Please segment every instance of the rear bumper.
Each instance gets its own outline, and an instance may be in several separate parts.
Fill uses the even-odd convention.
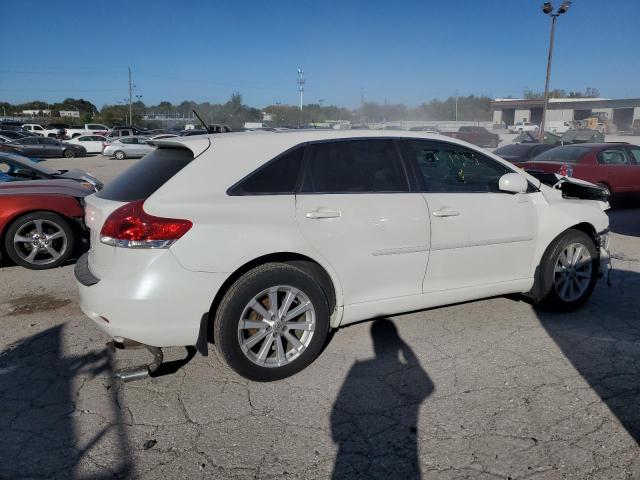
[[[181,267],[172,254],[167,250],[138,272],[124,276],[106,275],[99,279],[90,272],[87,253],[81,257],[75,267],[76,282],[79,292],[81,309],[95,324],[98,328],[117,341],[129,339],[151,346],[161,347],[197,345],[203,318],[207,316],[214,297],[226,278],[227,274],[215,273],[192,272]]]

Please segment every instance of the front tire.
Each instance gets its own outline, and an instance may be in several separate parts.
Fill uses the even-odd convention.
[[[122,160],[126,158],[126,156],[124,152],[122,151],[116,151],[114,154],[114,158],[120,160]]]
[[[329,329],[329,309],[327,299],[320,285],[303,270],[287,264],[269,263],[251,270],[238,279],[225,294],[218,308],[214,325],[214,340],[219,353],[232,369],[245,378],[258,381],[273,381],[293,375],[308,366],[319,354],[326,340]]]
[[[590,298],[597,280],[599,264],[599,258],[596,246],[592,238],[582,231],[570,229],[553,241],[545,253],[539,269],[539,279],[541,291],[539,305],[550,310],[563,311],[569,311],[579,308]]]
[[[66,158],[74,158],[76,155],[74,150],[70,149],[67,149],[63,151],[63,157]]]
[[[16,264],[29,269],[40,270],[58,267],[68,260],[75,248],[75,237],[74,232],[69,223],[64,217],[52,212],[39,211],[27,214],[15,220],[8,228],[5,235],[4,248],[10,259]]]

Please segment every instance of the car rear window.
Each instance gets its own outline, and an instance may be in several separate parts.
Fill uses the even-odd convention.
[[[575,163],[584,155],[590,151],[590,147],[564,146],[562,147],[557,147],[546,151],[535,157],[535,161],[560,161],[568,163]]]
[[[148,154],[109,183],[95,195],[102,199],[126,202],[137,200],[146,199],[193,160],[194,156],[191,150],[184,148],[158,148]]]

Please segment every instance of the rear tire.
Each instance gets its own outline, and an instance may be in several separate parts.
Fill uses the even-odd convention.
[[[243,377],[258,381],[273,381],[293,375],[306,367],[317,357],[325,343],[329,329],[329,311],[327,299],[320,285],[303,270],[287,264],[270,263],[255,268],[238,279],[225,294],[216,313],[214,328],[214,340],[220,355],[230,367]]]
[[[52,212],[40,211],[26,214],[13,221],[6,231],[4,242],[4,249],[11,260],[16,264],[29,269],[40,270],[58,267],[68,260],[75,248],[75,234],[68,221],[60,215]]]
[[[118,151],[114,152],[114,158],[120,160],[125,159],[126,157],[125,153],[122,151]]]
[[[592,238],[580,230],[570,229],[555,239],[547,249],[539,266],[538,279],[541,294],[538,303],[541,307],[551,310],[560,311],[567,311],[574,310],[580,307],[590,298],[597,280],[599,264],[599,258],[596,246]]]

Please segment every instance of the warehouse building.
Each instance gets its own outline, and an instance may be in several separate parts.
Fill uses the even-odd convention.
[[[578,121],[593,117],[597,117],[611,128],[618,130],[629,130],[635,119],[640,119],[640,98],[628,99],[574,98],[550,98],[548,107],[546,121]],[[538,125],[542,122],[543,99],[495,99],[491,105],[493,113],[493,124],[509,126],[519,122],[530,122]]]

